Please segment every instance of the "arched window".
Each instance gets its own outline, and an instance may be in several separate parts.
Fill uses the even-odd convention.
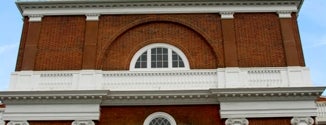
[[[156,44],[151,44],[144,47],[137,52],[132,59],[130,65],[130,70],[178,70],[189,69],[189,65],[188,60],[182,51],[175,47],[171,45],[162,43],[154,43]]]
[[[164,112],[156,112],[148,116],[145,120],[143,125],[176,125],[176,123],[173,117],[170,115]]]

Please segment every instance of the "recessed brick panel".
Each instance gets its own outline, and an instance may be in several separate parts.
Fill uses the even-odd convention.
[[[274,117],[276,118],[249,118],[248,121],[249,119],[249,124],[252,125],[291,125],[291,119],[293,118],[280,118]]]
[[[82,59],[83,46],[84,42],[85,24],[85,16],[61,16],[59,17],[44,17],[42,21],[42,26],[40,38],[38,45],[38,50],[36,59],[35,70],[77,70],[81,69]]]
[[[218,66],[224,66],[223,55],[223,48],[221,40],[221,27],[219,15],[215,14],[190,14],[180,15],[177,14],[173,15],[147,15],[105,16],[101,16],[99,31],[99,45],[102,50],[100,51],[97,62],[98,68],[106,70],[128,70],[131,59],[136,52],[143,47],[151,43],[166,43],[174,45],[183,51],[189,60],[190,66],[193,69],[200,69],[215,68]]]
[[[260,13],[258,14],[235,14],[235,21],[236,37],[238,53],[239,66],[242,67],[281,67],[286,66],[285,55],[280,29],[279,16],[275,13]]]
[[[185,106],[181,105],[179,106],[127,106],[105,107],[101,107],[101,115],[100,120],[97,125],[143,125],[145,119],[151,114],[157,112],[163,112],[167,113],[173,117],[178,125],[225,125],[220,118],[219,113],[219,105],[189,105]]]

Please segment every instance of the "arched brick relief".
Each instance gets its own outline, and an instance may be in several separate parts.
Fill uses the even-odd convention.
[[[182,29],[188,33],[193,34],[192,37],[186,38],[190,41],[189,39],[194,38],[193,35],[197,38],[201,39],[201,43],[204,43],[207,48],[206,49],[212,52],[204,52],[200,53],[203,54],[210,53],[215,58],[208,61],[216,63],[213,65],[209,63],[200,66],[189,59],[189,61],[191,68],[209,68],[224,67],[224,59],[223,48],[220,23],[220,19],[219,15],[213,15],[207,16],[210,18],[204,18],[208,15],[194,15],[197,16],[205,16],[201,18],[196,18],[192,15],[141,15],[137,16],[101,16],[100,23],[100,27],[99,32],[103,34],[99,34],[99,49],[97,61],[97,68],[107,70],[127,70],[131,59],[133,55],[137,50],[146,45],[152,43],[156,42],[167,43],[178,47],[188,56],[190,52],[192,52],[189,48],[183,47],[184,45],[180,44],[180,38],[179,40],[168,38],[173,35],[178,36],[174,34],[169,34],[166,32],[162,31],[161,37],[142,39],[144,41],[138,41],[139,44],[132,46],[134,48],[128,53],[128,57],[124,57],[128,59],[128,63],[120,64],[124,66],[118,67],[111,67],[106,64],[109,55],[111,54],[113,46],[118,47],[113,44],[121,44],[127,41],[120,41],[125,37],[136,29],[148,25],[153,24],[157,24],[157,26],[165,24],[171,25],[159,30],[171,30],[174,31],[178,29]],[[152,33],[154,33],[157,28],[148,28],[146,36]],[[144,36],[144,34],[139,36],[133,35],[133,38],[129,37],[129,41],[139,39],[135,37]],[[204,23],[214,23],[211,25],[204,25]],[[192,20],[187,20],[190,16]],[[205,48],[199,48],[198,50],[202,50]],[[163,38],[162,34],[166,33]],[[179,32],[177,33],[183,34],[183,32]],[[127,45],[123,45],[121,46],[127,47]],[[110,57],[113,58],[120,58],[118,57]],[[137,32],[143,32],[142,30]],[[175,27],[170,27],[173,25]],[[177,27],[177,29],[172,29]],[[118,30],[111,30],[116,29]]]
[[[161,21],[153,21],[149,22],[143,23],[129,29],[114,40],[109,46],[105,46],[105,51],[101,53],[103,57],[102,70],[128,70],[131,60],[133,56],[138,50],[147,45],[153,43],[165,43],[173,45],[177,47],[184,52],[188,59],[190,64],[190,68],[195,69],[201,69],[216,68],[218,63],[217,58],[214,51],[207,41],[202,35],[187,27],[178,23],[173,22]]]

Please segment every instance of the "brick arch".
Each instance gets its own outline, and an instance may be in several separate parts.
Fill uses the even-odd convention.
[[[163,17],[158,16],[154,17],[149,17],[141,19],[136,20],[128,24],[114,33],[110,39],[106,42],[100,51],[97,60],[97,67],[100,69],[102,69],[103,65],[104,60],[105,62],[105,56],[106,58],[110,47],[116,40],[127,32],[141,25],[148,24],[156,22],[161,22],[177,24],[181,26],[181,27],[185,27],[199,35],[199,37],[203,38],[205,43],[207,44],[210,49],[211,50],[212,50],[216,60],[218,59],[218,52],[217,47],[214,47],[214,39],[209,36],[203,29],[184,20],[176,18],[168,17]],[[218,65],[218,62],[216,62],[216,65]],[[160,41],[163,42],[165,41]],[[214,67],[215,68],[218,66]]]
[[[141,48],[149,44],[154,43],[165,43],[173,45],[177,47],[182,50],[189,60],[190,68],[195,69],[203,69],[216,68],[218,63],[216,54],[203,35],[202,35],[191,28],[182,24],[174,22],[166,21],[156,21],[143,22],[131,27],[123,32],[122,34],[117,36],[110,44],[103,47],[104,49],[100,54],[100,61],[101,69],[106,70],[128,70],[129,68],[130,62],[134,54]]]

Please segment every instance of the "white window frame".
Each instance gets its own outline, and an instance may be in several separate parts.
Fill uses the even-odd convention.
[[[174,70],[189,70],[189,64],[188,60],[185,55],[181,50],[174,46],[169,44],[163,43],[155,43],[146,46],[137,51],[135,55],[133,57],[131,61],[129,69],[131,70],[129,71],[149,71]],[[151,68],[151,49],[154,48],[159,48],[157,47],[166,48],[168,49],[168,68]],[[146,51],[147,51],[147,68],[135,68],[135,64],[136,64],[138,58]],[[172,51],[176,52],[181,58],[183,62],[185,67],[172,67]]]
[[[149,125],[152,120],[156,118],[160,118],[159,117],[167,119],[170,123],[172,125],[177,125],[176,122],[172,116],[167,113],[163,112],[157,112],[153,113],[146,118],[143,124],[144,125]]]

